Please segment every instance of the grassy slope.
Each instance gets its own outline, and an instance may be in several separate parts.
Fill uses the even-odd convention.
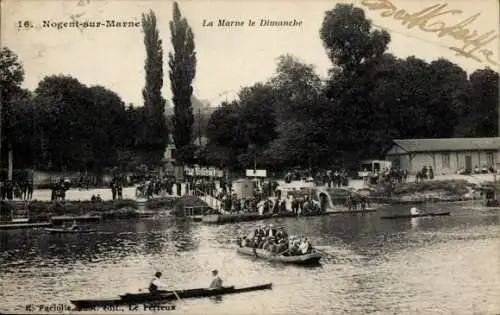
[[[458,200],[463,199],[465,194],[469,193],[476,185],[464,180],[434,180],[432,181],[427,181],[416,183],[415,182],[405,183],[398,185],[392,190],[387,186],[381,185],[377,185],[373,186],[374,190],[372,194],[373,197],[389,197],[404,200],[424,200],[428,199],[449,200]]]

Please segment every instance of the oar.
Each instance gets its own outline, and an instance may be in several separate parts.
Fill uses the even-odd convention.
[[[179,297],[179,296],[176,291],[172,290],[169,292],[172,292],[179,301],[183,300]],[[144,289],[139,289],[139,292],[142,292],[142,290],[149,290],[149,288],[142,288]]]
[[[287,248],[287,249],[279,253],[273,253],[273,256],[278,256],[283,254],[288,251],[289,251],[289,248]]]
[[[176,298],[180,301],[182,300],[179,296],[176,291],[172,290],[172,291]]]
[[[336,257],[329,253],[323,250],[316,248],[313,249],[319,252],[329,256],[333,258],[337,258]]]
[[[172,292],[176,298],[180,301],[182,300],[176,291],[172,290],[169,292]],[[144,290],[149,290],[149,288],[144,288]],[[139,292],[142,292],[142,289],[139,289]]]

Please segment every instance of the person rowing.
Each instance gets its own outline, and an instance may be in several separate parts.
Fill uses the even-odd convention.
[[[165,283],[164,285],[160,279],[162,275],[162,273],[161,272],[157,272],[156,271],[155,276],[151,281],[149,285],[149,291],[151,294],[155,294],[159,292],[161,287],[165,288],[166,287]]]
[[[209,288],[212,289],[221,289],[222,287],[222,280],[218,275],[218,271],[213,269],[212,274],[214,278],[211,283]]]

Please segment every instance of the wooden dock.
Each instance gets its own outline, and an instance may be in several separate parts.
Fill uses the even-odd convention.
[[[87,215],[85,216],[54,216],[50,218],[51,224],[54,225],[60,225],[66,223],[70,223],[75,221],[79,223],[96,223],[101,222],[102,218],[101,216],[93,215]]]
[[[40,228],[41,227],[50,227],[52,223],[48,222],[42,222],[38,223],[16,223],[0,224],[0,230],[20,229]]]

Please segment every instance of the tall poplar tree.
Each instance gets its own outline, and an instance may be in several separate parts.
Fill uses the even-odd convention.
[[[173,3],[173,19],[170,23],[171,39],[173,51],[169,53],[169,60],[171,88],[173,96],[174,110],[174,114],[172,118],[174,142],[177,149],[177,154],[176,158],[181,162],[188,162],[192,160],[193,156],[193,128],[194,116],[191,102],[191,98],[193,91],[192,82],[195,76],[196,70],[196,57],[194,39],[194,35],[186,19],[182,16],[177,2]]]
[[[168,129],[165,114],[165,107],[166,101],[162,96],[161,89],[163,85],[163,55],[162,42],[159,36],[156,15],[151,9],[148,14],[142,13],[142,26],[144,34],[144,42],[146,50],[145,71],[145,86],[142,92],[144,101],[145,128],[141,143],[143,147],[143,152],[147,152],[145,159],[148,164],[158,164],[163,157],[168,141]]]

